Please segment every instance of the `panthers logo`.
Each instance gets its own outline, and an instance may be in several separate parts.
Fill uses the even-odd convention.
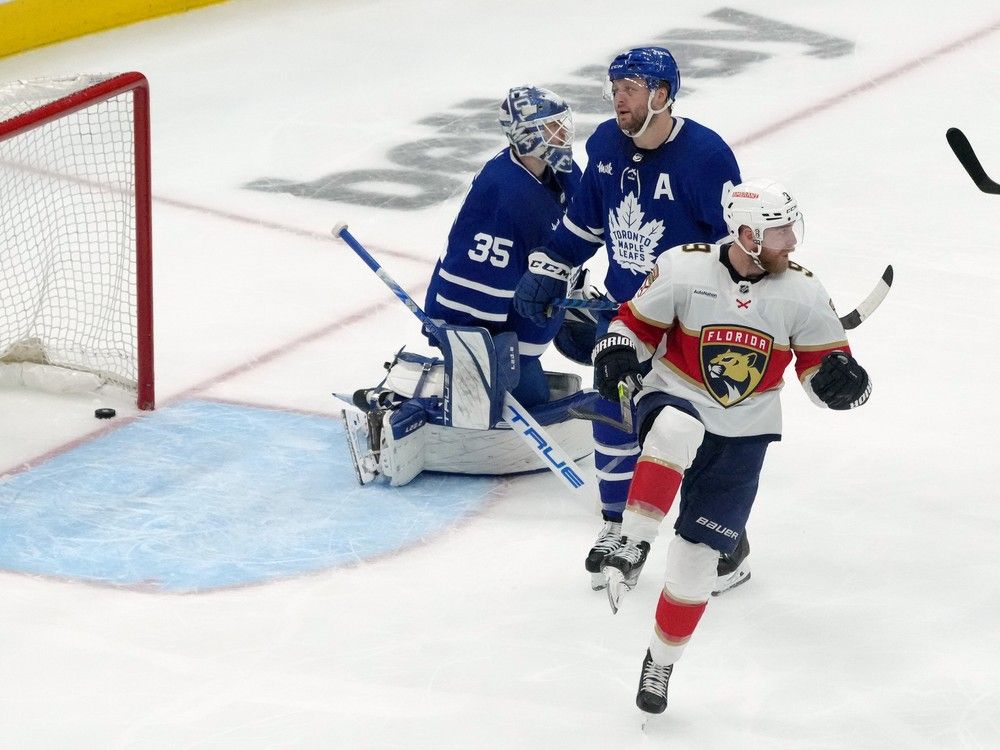
[[[772,337],[757,330],[736,326],[707,326],[702,329],[700,340],[700,358],[703,380],[710,395],[724,407],[734,406],[752,394],[764,377],[773,343]]]

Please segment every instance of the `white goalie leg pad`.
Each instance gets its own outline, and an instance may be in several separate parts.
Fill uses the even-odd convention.
[[[439,360],[423,357],[403,358],[398,356],[392,364],[384,382],[381,387],[408,398],[419,397],[442,397],[444,389],[444,378],[445,368],[443,363]]]
[[[451,426],[469,429],[491,429],[499,418],[496,356],[492,339],[485,329],[450,326],[441,326],[446,339],[440,343],[446,358],[446,373],[450,374],[450,378],[446,378],[445,407],[445,422]]]
[[[702,605],[708,601],[715,581],[718,558],[718,552],[704,544],[690,542],[679,536],[674,536],[668,548],[665,578],[663,593],[672,600],[681,604]],[[661,664],[671,664],[680,659],[688,640],[677,643],[669,643],[662,640],[655,632],[650,641],[650,651],[654,660]]]
[[[640,461],[646,458],[676,470],[681,476],[690,467],[704,438],[705,430],[701,422],[678,409],[667,406],[657,415],[652,426],[644,438],[641,448]],[[658,533],[660,521],[644,514],[626,510],[623,516],[622,533],[628,538],[642,540],[652,543]]]
[[[397,410],[388,412],[384,415],[380,447],[380,472],[389,478],[391,486],[403,486],[411,481],[425,469],[427,430],[426,413],[416,404],[406,403]]]

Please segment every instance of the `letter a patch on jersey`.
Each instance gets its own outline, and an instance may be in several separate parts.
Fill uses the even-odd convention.
[[[699,353],[703,380],[710,395],[724,407],[733,406],[751,395],[761,381],[766,371],[773,344],[773,337],[754,329],[739,326],[709,325],[701,329]]]

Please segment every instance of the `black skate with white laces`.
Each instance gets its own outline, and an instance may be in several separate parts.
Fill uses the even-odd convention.
[[[606,521],[594,545],[590,550],[585,561],[585,568],[591,575],[591,581],[592,589],[596,591],[604,589],[607,585],[607,580],[602,570],[602,565],[607,556],[620,550],[625,545],[625,539],[621,533],[621,522]]]
[[[674,664],[663,666],[653,661],[650,651],[647,650],[643,663],[639,687],[636,698],[636,706],[645,713],[656,714],[663,713],[667,706],[668,700],[668,685]]]
[[[625,544],[621,549],[605,558],[601,568],[606,578],[608,598],[613,614],[617,613],[620,601],[625,592],[634,588],[650,551],[650,544],[644,541],[635,542],[629,541],[626,536]]]

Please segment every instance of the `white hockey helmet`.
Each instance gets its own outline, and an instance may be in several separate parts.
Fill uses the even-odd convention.
[[[725,222],[732,236],[738,240],[740,226],[747,226],[752,230],[755,247],[751,249],[741,246],[755,261],[763,246],[785,249],[790,245],[787,238],[769,242],[771,238],[778,239],[779,233],[775,230],[791,228],[794,234],[792,249],[800,244],[804,237],[804,221],[795,199],[780,183],[768,179],[747,180],[724,192],[722,203]]]

